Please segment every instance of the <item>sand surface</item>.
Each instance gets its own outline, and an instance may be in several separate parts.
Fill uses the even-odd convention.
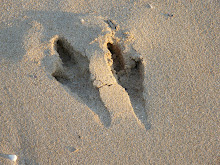
[[[43,0],[32,1],[28,0],[0,0],[0,142],[0,164],[37,164],[41,165],[50,164],[176,164],[220,164],[219,141],[219,43],[219,34],[220,4],[218,0],[169,0],[165,1],[157,0],[88,0],[84,1],[68,0],[61,1]],[[17,161],[13,163],[9,158],[13,154],[17,155]]]

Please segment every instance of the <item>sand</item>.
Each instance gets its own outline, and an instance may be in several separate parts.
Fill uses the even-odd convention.
[[[0,103],[0,164],[133,164],[220,164],[219,149],[219,50],[219,2],[215,0],[197,0],[193,1],[179,0],[159,1],[124,0],[120,1],[110,0],[104,1],[100,0],[78,1],[71,0],[59,1],[46,0],[42,1],[16,0],[6,1],[2,0],[0,4]]]

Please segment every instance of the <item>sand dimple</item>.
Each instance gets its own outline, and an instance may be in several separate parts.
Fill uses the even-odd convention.
[[[107,47],[111,53],[112,54],[113,66],[113,67],[116,72],[117,73],[122,70],[124,70],[125,66],[124,60],[123,57],[121,53],[121,51],[118,45],[114,45],[114,44],[109,43],[108,42]]]
[[[52,73],[52,76],[59,82],[70,89],[71,93],[74,93],[78,95],[86,105],[98,115],[101,121],[106,127],[110,126],[111,122],[110,114],[103,104],[100,98],[98,90],[94,88],[92,83],[90,79],[89,64],[89,60],[80,53],[74,50],[74,49],[66,39],[60,37],[54,42],[55,49],[59,55],[60,59],[61,59],[63,64],[63,70],[61,73],[59,70]]]

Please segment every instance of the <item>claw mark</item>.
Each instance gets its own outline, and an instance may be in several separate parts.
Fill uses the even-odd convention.
[[[117,29],[117,26],[110,20],[105,20],[105,21],[109,26],[111,28],[115,30]]]

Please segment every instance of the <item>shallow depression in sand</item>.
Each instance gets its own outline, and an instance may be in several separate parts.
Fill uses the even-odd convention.
[[[110,126],[111,120],[110,115],[108,111],[103,104],[100,98],[98,90],[94,87],[90,79],[89,64],[89,60],[80,53],[74,50],[74,49],[66,39],[62,38],[59,38],[55,41],[54,46],[55,44],[55,49],[59,55],[60,59],[62,60],[63,70],[63,71],[58,70],[53,73],[52,74],[53,77],[59,82],[70,89],[71,93],[73,93],[77,94],[84,103],[92,110],[98,115],[101,121],[106,127]]]

